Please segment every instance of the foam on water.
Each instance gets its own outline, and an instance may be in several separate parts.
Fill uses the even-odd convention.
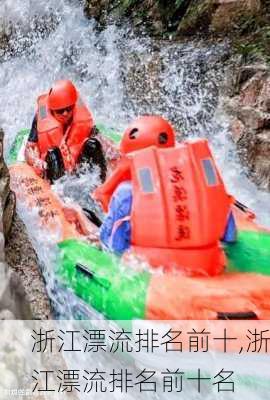
[[[203,43],[185,44],[177,44],[155,43],[146,37],[138,38],[125,28],[121,29],[111,25],[103,33],[96,33],[94,29],[95,23],[86,19],[83,14],[80,2],[64,0],[49,0],[44,7],[40,2],[28,0],[12,2],[6,0],[1,6],[1,14],[5,29],[13,22],[19,27],[19,33],[15,31],[12,41],[16,55],[2,64],[0,69],[1,105],[1,121],[6,133],[7,150],[19,129],[30,126],[35,110],[37,96],[48,89],[55,79],[67,77],[75,81],[97,120],[121,129],[132,117],[141,113],[160,113],[171,119],[178,130],[188,135],[205,136],[209,138],[229,190],[238,197],[240,201],[253,208],[263,222],[270,226],[270,195],[259,190],[245,176],[244,169],[240,164],[234,147],[229,138],[227,118],[218,109],[219,95],[219,85],[223,78],[223,59],[228,50],[227,44],[206,47]],[[37,20],[37,16],[41,19],[50,16],[55,22],[54,29],[44,37],[39,31],[33,32],[35,25],[30,21]],[[145,65],[151,65],[151,69],[145,70]],[[133,87],[128,87],[133,80]]]

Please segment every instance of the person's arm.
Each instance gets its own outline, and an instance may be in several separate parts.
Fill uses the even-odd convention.
[[[108,213],[109,202],[113,194],[120,182],[129,181],[131,178],[130,160],[127,158],[122,158],[113,172],[108,179],[91,194],[92,197],[100,203],[104,211]]]
[[[25,149],[25,159],[28,164],[32,166],[35,171],[39,176],[43,176],[44,175],[44,171],[46,168],[46,162],[41,159],[40,154],[38,143],[37,123],[37,119],[36,114],[33,120],[32,125],[28,139]]]
[[[104,154],[105,155],[107,160],[110,164],[115,166],[118,161],[119,161],[120,157],[120,152],[117,147],[116,147],[114,142],[101,132],[99,128],[95,125],[94,125],[90,133],[90,137],[94,137],[95,138],[101,143]]]
[[[226,243],[235,243],[237,239],[237,229],[235,219],[231,210],[228,218],[227,223],[224,234],[221,240],[222,241]]]
[[[131,211],[132,201],[132,190],[130,182],[122,182],[116,190],[111,200],[108,213],[100,229],[100,239],[104,246],[108,249],[120,255],[130,247],[131,229],[129,219]]]

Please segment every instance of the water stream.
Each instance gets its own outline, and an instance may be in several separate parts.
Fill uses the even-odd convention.
[[[54,80],[62,78],[68,78],[74,81],[92,112],[95,120],[120,130],[136,115],[144,113],[161,114],[171,120],[179,133],[189,137],[208,137],[229,191],[256,212],[260,221],[270,227],[270,194],[261,191],[246,177],[245,172],[238,159],[235,148],[230,139],[228,119],[219,107],[220,99],[220,85],[225,76],[224,59],[229,50],[227,43],[208,45],[199,42],[186,44],[166,42],[155,42],[146,36],[138,37],[127,27],[121,28],[111,25],[102,32],[95,31],[95,22],[85,18],[80,1],[58,0],[37,1],[33,0],[2,0],[0,7],[1,23],[8,34],[11,26],[16,26],[12,38],[12,51],[2,52],[0,70],[1,123],[6,133],[6,152],[21,128],[30,127],[35,111],[37,96],[47,91]],[[54,284],[53,267],[53,250],[49,259],[50,239],[38,234],[35,224],[31,221],[29,232],[40,260],[46,266],[44,271],[48,284],[48,292],[53,299],[57,300]],[[86,193],[93,182],[88,177],[79,179],[76,184]],[[21,206],[19,211],[26,224],[32,216],[27,215]],[[65,193],[65,179],[62,187],[56,189]],[[59,310],[64,306],[58,302]],[[73,181],[70,190],[74,189]]]

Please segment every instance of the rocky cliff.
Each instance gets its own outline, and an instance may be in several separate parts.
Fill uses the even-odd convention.
[[[15,213],[15,205],[16,202],[14,193],[10,189],[10,178],[9,171],[5,163],[3,156],[3,146],[4,132],[0,128],[0,235],[0,319],[46,319],[50,317],[50,308],[45,289],[45,285],[38,267],[38,261],[34,251],[28,238],[23,224]]]
[[[232,60],[234,75],[232,81],[233,85],[227,88],[230,95],[225,99],[224,106],[228,114],[232,119],[231,131],[242,161],[248,168],[250,176],[261,188],[270,190],[270,29],[270,0],[177,0],[173,1],[157,0],[100,0],[85,0],[85,11],[87,15],[96,19],[101,28],[112,19],[122,24],[123,18],[128,18],[135,29],[144,26],[153,36],[177,40],[199,38],[218,40],[229,39],[232,47]]]
[[[171,1],[161,0],[103,0],[99,1],[93,0],[85,0],[85,11],[87,15],[94,18],[103,25],[108,21],[108,17],[112,17],[119,20],[123,17],[129,17],[135,26],[144,23],[151,32],[156,35],[168,35],[170,32],[179,37],[185,35],[216,34],[229,34],[234,32],[241,34],[255,21],[262,23],[261,19],[265,19],[265,10],[269,4],[268,0],[178,0]]]

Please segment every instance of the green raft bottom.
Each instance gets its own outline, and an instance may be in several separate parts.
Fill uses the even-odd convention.
[[[90,307],[105,315],[109,319],[116,321],[129,321],[133,319],[146,319],[146,305],[148,288],[150,281],[150,274],[146,272],[134,272],[128,267],[121,265],[120,259],[109,253],[102,252],[95,247],[78,240],[67,240],[59,243],[60,254],[56,273],[61,284],[70,289]],[[227,271],[255,273],[270,275],[270,235],[262,232],[240,231],[238,235],[238,240],[235,244],[227,245],[225,249],[228,259]],[[16,162],[24,140],[29,134],[29,129],[23,129],[18,134],[8,155],[8,163],[12,164]],[[250,376],[238,376],[238,382],[251,389],[259,388],[269,390],[270,386],[269,380]],[[98,123],[97,127],[101,132],[115,143],[119,143],[121,136],[113,130]]]
[[[129,267],[122,265],[119,258],[110,253],[102,251],[84,242],[73,239],[64,241],[58,244],[60,251],[60,257],[58,265],[57,275],[61,283],[73,290],[75,294],[90,306],[105,315],[108,319],[117,320],[144,319],[146,314],[146,299],[151,276],[149,272],[135,272]],[[256,273],[266,275],[270,275],[270,234],[262,232],[240,231],[238,235],[238,239],[235,244],[227,245],[225,249],[229,263],[227,267],[228,272],[239,272]]]
[[[121,266],[119,258],[108,253],[99,250],[95,247],[74,239],[70,239],[59,243],[60,253],[60,261],[57,272],[57,275],[61,283],[69,287],[83,300],[89,305],[109,318],[113,320],[145,319],[147,289],[150,281],[150,274],[147,272],[135,272],[128,268]]]
[[[72,289],[79,298],[109,319],[120,323],[122,327],[131,329],[131,319],[146,319],[146,301],[148,288],[150,281],[150,272],[135,272],[120,263],[120,259],[110,253],[104,252],[82,241],[73,239],[64,241],[58,244],[60,251],[60,258],[58,266],[57,275],[61,283]],[[259,232],[241,231],[239,234],[237,243],[226,247],[226,251],[229,261],[228,271],[235,271],[259,273],[269,275],[270,245],[270,234]],[[236,369],[234,381],[236,385],[247,388],[255,393],[270,389],[270,383],[268,379],[247,372],[238,374]]]
[[[237,241],[236,243],[230,245],[226,245],[225,250],[229,262],[228,267],[228,271],[234,271],[256,273],[266,275],[270,275],[270,234],[266,232],[239,231]]]

